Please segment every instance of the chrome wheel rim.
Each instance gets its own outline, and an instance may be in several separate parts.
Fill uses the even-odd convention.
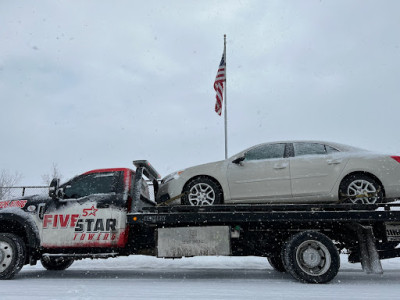
[[[190,189],[189,193],[188,198],[190,205],[195,206],[213,205],[215,201],[216,196],[214,190],[209,184],[203,183],[197,183]]]
[[[351,202],[357,204],[373,204],[377,202],[378,198],[377,191],[374,185],[370,182],[366,180],[355,180],[349,184],[347,191],[347,194],[350,199]]]
[[[4,241],[0,241],[0,272],[2,272],[6,270],[10,265],[12,263],[13,255],[12,246],[11,248],[10,244]]]
[[[307,274],[313,276],[319,276],[323,274],[329,270],[331,263],[332,259],[328,249],[321,242],[313,240],[309,240],[304,242],[297,248],[296,255],[296,260],[299,267]]]

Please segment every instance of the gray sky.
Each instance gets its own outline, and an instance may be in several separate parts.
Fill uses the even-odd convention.
[[[94,168],[113,167],[130,167],[133,159],[147,159],[164,175],[178,169],[224,158],[224,118],[214,113],[215,95],[213,84],[223,49],[223,35],[227,33],[227,77],[229,156],[253,145],[268,141],[294,139],[319,139],[344,143],[386,153],[400,154],[399,116],[400,108],[400,1],[306,1],[43,1],[24,1],[2,0],[0,4],[0,131],[1,146],[0,168],[23,173],[21,184],[41,184],[41,174],[50,173],[53,163],[57,164],[65,179]]]

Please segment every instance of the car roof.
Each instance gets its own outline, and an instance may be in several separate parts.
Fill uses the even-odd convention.
[[[340,151],[341,152],[357,152],[366,151],[366,150],[361,148],[355,147],[349,145],[338,143],[326,141],[316,140],[281,140],[283,141],[279,141],[267,142],[255,145],[244,150],[233,156],[239,155],[237,154],[242,153],[262,145],[268,144],[289,143],[311,143],[322,144],[330,146]]]

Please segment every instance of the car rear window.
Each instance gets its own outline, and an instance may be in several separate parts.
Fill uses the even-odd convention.
[[[323,155],[327,153],[325,147],[325,145],[316,143],[295,143],[293,144],[294,148],[294,152],[295,156],[314,155]]]

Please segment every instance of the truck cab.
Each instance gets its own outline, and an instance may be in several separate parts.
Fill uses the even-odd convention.
[[[53,200],[41,205],[37,223],[41,234],[41,246],[45,248],[64,247],[72,248],[91,247],[124,247],[127,240],[126,214],[132,205],[133,181],[135,174],[133,170],[124,168],[93,170],[78,176],[56,188],[56,194]],[[149,199],[149,191],[147,183],[143,180],[141,186],[141,197]]]
[[[134,161],[137,171],[127,168],[117,168],[92,170],[75,177],[59,186],[59,179],[53,179],[48,196],[33,196],[10,200],[0,201],[0,256],[1,260],[0,279],[11,278],[25,264],[35,264],[37,260],[41,260],[44,267],[52,270],[65,269],[76,259],[88,257],[97,257],[99,253],[116,255],[121,253],[130,254],[128,242],[129,238],[129,227],[126,214],[139,205],[152,206],[157,205],[150,197],[149,186],[143,175],[152,180],[156,190],[159,176],[147,161]],[[15,252],[7,252],[14,247]]]

